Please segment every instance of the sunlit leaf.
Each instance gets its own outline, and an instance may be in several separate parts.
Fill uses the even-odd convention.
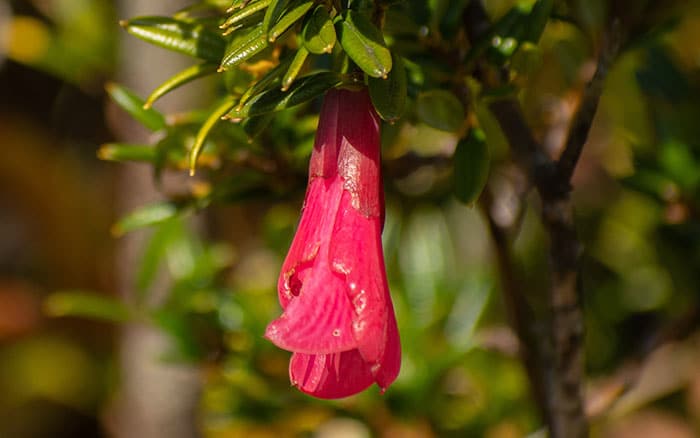
[[[156,149],[149,145],[139,145],[120,143],[110,143],[101,146],[96,154],[100,159],[108,161],[136,161],[151,162],[155,161],[157,153]]]
[[[235,104],[235,98],[227,98],[218,106],[214,109],[202,125],[198,132],[191,150],[189,160],[190,174],[193,175],[195,171],[197,159],[204,145],[204,143],[209,133],[216,123],[220,121],[222,117],[228,113]]]
[[[267,37],[273,25],[275,25],[282,14],[289,0],[271,0],[270,5],[266,11],[265,15],[262,22],[262,30],[263,34]]]
[[[79,291],[60,291],[52,294],[47,297],[44,303],[44,309],[47,314],[54,317],[73,316],[92,318],[116,322],[125,322],[132,318],[132,312],[123,302],[115,298],[93,292]]]
[[[281,35],[294,24],[298,21],[314,6],[314,0],[306,0],[293,4],[290,8],[280,19],[277,23],[272,26],[268,33],[268,40],[271,42],[275,41]]]
[[[230,15],[220,26],[221,30],[238,24],[242,21],[250,17],[255,13],[263,11],[270,4],[271,0],[258,0],[249,4]]]
[[[392,68],[392,61],[391,54],[383,39],[381,31],[374,26],[365,16],[358,12],[347,10],[335,20],[335,28],[341,45],[350,58],[368,75],[374,77],[385,77]]]
[[[233,40],[229,45],[219,67],[220,71],[228,70],[236,66],[264,50],[268,45],[268,41],[264,34],[261,26],[257,26],[242,38]]]
[[[285,74],[282,80],[282,91],[286,91],[290,86],[299,74],[309,53],[304,47],[300,47],[295,54],[295,55],[289,68]]]
[[[196,24],[167,17],[142,17],[119,22],[129,33],[144,40],[167,49],[214,62],[218,62],[224,54],[225,42],[222,36],[200,24]]]
[[[196,79],[212,74],[216,73],[218,66],[217,64],[209,63],[200,64],[194,65],[180,72],[168,79],[160,85],[149,95],[144,104],[144,108],[150,108],[154,102],[166,94],[183,85]]]
[[[309,52],[315,54],[330,53],[336,42],[336,35],[334,26],[326,8],[322,5],[319,5],[310,16],[306,19],[302,33],[304,45]]]

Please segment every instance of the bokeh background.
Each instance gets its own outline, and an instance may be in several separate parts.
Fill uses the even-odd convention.
[[[400,377],[384,396],[375,389],[343,401],[318,401],[297,393],[287,382],[287,356],[262,338],[265,324],[279,312],[274,291],[278,270],[294,230],[303,193],[305,160],[313,138],[318,105],[281,114],[265,140],[280,146],[296,165],[280,183],[296,187],[284,196],[263,195],[217,204],[199,213],[164,215],[157,225],[125,234],[116,223],[126,213],[155,201],[151,214],[162,214],[165,198],[206,189],[207,181],[187,178],[185,169],[169,169],[156,181],[152,165],[107,162],[102,144],[115,142],[152,143],[159,139],[138,125],[110,100],[104,88],[113,80],[145,97],[157,84],[186,65],[188,60],[142,43],[119,29],[118,19],[140,15],[170,14],[185,5],[175,1],[11,0],[0,3],[0,285],[0,437],[278,437],[282,436],[349,437],[537,436],[540,424],[517,353],[517,341],[507,325],[491,245],[481,209],[459,204],[450,193],[449,170],[444,164],[453,152],[456,139],[413,118],[384,130],[384,154],[391,163],[407,156],[423,158],[425,163],[387,178],[387,221],[384,232],[385,252],[405,356]],[[700,436],[700,42],[700,1],[690,0],[659,9],[658,31],[627,52],[613,65],[589,141],[574,179],[578,230],[585,248],[582,281],[586,310],[587,402],[595,436],[677,438]],[[579,28],[556,19],[548,25],[537,50],[522,52],[521,98],[530,123],[548,133],[545,144],[558,144],[580,95],[582,81],[594,67],[590,45]],[[490,182],[496,218],[507,224],[522,220],[516,243],[517,266],[530,285],[541,284],[546,255],[545,237],[533,208],[514,218],[513,204],[521,184],[507,159],[507,144],[486,111],[477,109],[493,158]],[[204,81],[178,90],[156,106],[169,117],[212,104],[217,84]],[[600,27],[608,1],[566,1],[571,12],[590,28]],[[493,18],[504,14],[515,2],[503,0],[484,2]],[[234,149],[242,142],[235,127],[227,131]]]

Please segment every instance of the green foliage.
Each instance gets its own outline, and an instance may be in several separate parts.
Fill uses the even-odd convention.
[[[527,193],[527,183],[513,165],[503,132],[487,109],[504,98],[519,100],[536,136],[555,152],[560,135],[546,136],[552,113],[574,107],[596,53],[603,16],[568,1],[485,2],[492,24],[478,39],[467,41],[468,31],[461,19],[469,1],[377,1],[317,2],[298,0],[244,0],[231,2],[206,1],[168,17],[150,17],[125,21],[126,31],[170,50],[205,60],[168,78],[144,101],[119,86],[107,88],[121,107],[159,136],[154,145],[105,144],[98,154],[106,160],[151,162],[157,172],[200,168],[198,188],[133,212],[114,225],[117,234],[152,226],[153,234],[139,264],[136,306],[148,308],[141,316],[171,335],[177,348],[172,357],[197,362],[213,351],[219,352],[204,394],[204,425],[213,434],[270,432],[303,435],[334,415],[374,419],[377,436],[403,422],[441,436],[495,436],[505,430],[520,436],[537,428],[536,409],[528,400],[527,379],[514,354],[512,333],[507,330],[488,235],[480,210],[454,203],[475,204],[485,190],[493,205],[481,205],[512,230],[514,270],[532,286],[546,284],[543,233]],[[647,34],[640,37],[612,71],[606,86],[614,96],[601,103],[599,127],[590,135],[591,155],[576,181],[577,213],[585,254],[582,281],[587,292],[588,366],[592,373],[610,373],[628,357],[638,319],[652,327],[699,303],[692,289],[699,281],[698,188],[700,184],[697,79],[673,56],[691,37],[675,43]],[[316,100],[332,87],[366,87],[378,114],[384,119],[383,149],[389,210],[384,231],[387,265],[403,339],[404,367],[400,378],[383,399],[370,392],[344,404],[315,402],[289,391],[285,355],[258,338],[275,310],[274,279],[294,228],[316,121]],[[215,204],[238,203],[253,199],[259,253],[237,259],[231,248],[203,243],[184,224],[181,217]],[[214,80],[217,100],[201,109],[167,117],[148,107],[173,90],[203,76]],[[58,296],[53,313],[102,316],[102,305]],[[167,269],[175,280],[166,302],[153,305],[148,299],[160,270]],[[390,413],[379,422],[373,415],[378,411]]]

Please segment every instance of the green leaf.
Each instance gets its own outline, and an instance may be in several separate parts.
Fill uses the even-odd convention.
[[[273,42],[294,24],[298,21],[314,6],[314,0],[305,0],[293,5],[269,31],[268,34],[268,41]]]
[[[374,26],[365,16],[358,12],[348,10],[336,19],[335,26],[341,45],[350,58],[367,74],[372,77],[386,77],[392,67],[392,61],[391,54],[385,44],[381,31]]]
[[[271,0],[258,0],[258,1],[251,3],[240,9],[236,12],[230,15],[220,26],[221,29],[225,29],[232,26],[239,24],[244,20],[250,17],[254,14],[261,11],[269,6]]]
[[[196,79],[212,74],[216,73],[218,66],[219,65],[206,62],[205,63],[192,66],[176,74],[161,84],[149,95],[144,104],[144,108],[150,108],[154,102],[166,94],[183,85]]]
[[[232,119],[240,119],[264,114],[285,109],[303,103],[319,96],[329,89],[339,85],[343,83],[343,79],[339,74],[332,72],[322,72],[303,77],[295,81],[287,91],[283,91],[276,87],[265,91],[253,97],[249,100],[241,107],[234,108],[226,117]]]
[[[425,123],[434,128],[450,132],[457,132],[461,127],[465,118],[465,114],[464,109],[460,101],[451,93],[447,91],[436,89],[419,94],[416,103],[416,111],[420,120]]]
[[[272,69],[263,77],[250,87],[248,89],[241,97],[238,102],[237,108],[242,108],[245,103],[252,97],[275,84],[280,82],[282,76],[288,69],[294,58],[293,56],[289,56]]]
[[[116,161],[120,162],[129,161],[134,161],[151,162],[155,161],[157,153],[156,149],[149,145],[137,145],[121,143],[110,143],[101,146],[97,153],[98,158],[107,161]]]
[[[265,49],[268,45],[267,38],[263,35],[263,30],[261,26],[257,26],[243,37],[235,39],[230,43],[219,67],[219,71],[224,71],[232,68],[245,61]]]
[[[173,245],[177,244],[178,239],[182,239],[183,229],[182,220],[167,220],[156,227],[147,244],[138,263],[138,270],[136,276],[136,286],[138,293],[137,297],[141,302],[145,297],[146,293],[152,285],[158,274],[160,266],[166,258],[168,251]]]
[[[306,59],[309,53],[304,47],[300,47],[295,54],[295,55],[290,66],[282,80],[282,91],[286,91],[294,81],[298,75],[303,66]]]
[[[178,20],[168,17],[141,17],[120,22],[121,26],[125,28],[129,33],[155,45],[174,51],[213,62],[218,62],[224,54],[225,46],[225,41],[222,36],[210,29],[206,28],[202,25]]]
[[[234,98],[229,97],[223,101],[220,105],[215,108],[202,125],[198,132],[191,150],[189,159],[190,175],[194,175],[196,166],[197,159],[204,145],[205,140],[217,122],[232,109],[235,104]]]
[[[274,113],[269,113],[260,116],[250,117],[245,119],[241,124],[244,130],[247,135],[250,143],[260,134],[265,130],[270,123],[274,117]]]
[[[113,226],[111,231],[115,235],[119,236],[131,231],[160,223],[177,215],[180,210],[173,202],[159,202],[142,207],[128,214],[121,219]]]
[[[267,38],[270,31],[272,27],[276,24],[283,12],[285,7],[287,6],[288,0],[272,0],[266,12],[262,22],[262,32]]]
[[[302,30],[303,44],[310,53],[316,54],[331,53],[336,41],[336,33],[331,19],[326,8],[322,5],[319,5],[305,22]]]
[[[75,316],[86,317],[116,322],[125,322],[132,319],[132,311],[122,302],[113,297],[102,295],[95,292],[75,291],[61,291],[49,295],[44,302],[44,309],[47,314],[54,317]]]
[[[404,110],[406,101],[407,87],[406,72],[401,57],[392,54],[392,59],[393,67],[386,79],[370,77],[368,79],[368,86],[371,99],[376,110],[382,119],[392,123],[400,117]]]
[[[490,167],[490,158],[489,151],[484,132],[479,128],[472,128],[467,137],[459,142],[456,148],[453,159],[454,167],[454,192],[457,199],[466,204],[471,205],[476,201],[483,190],[486,184]]]
[[[151,131],[157,131],[163,129],[166,125],[163,115],[153,109],[145,109],[143,100],[127,88],[114,83],[108,83],[105,87],[111,98],[123,109],[127,112],[135,119]]]
[[[536,44],[539,40],[549,19],[553,6],[554,0],[539,0],[533,5],[527,21],[527,28],[523,40],[524,41]]]

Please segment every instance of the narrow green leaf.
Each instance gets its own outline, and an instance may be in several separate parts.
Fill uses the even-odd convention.
[[[126,322],[132,318],[132,311],[122,302],[115,298],[99,294],[97,292],[75,291],[60,291],[49,295],[44,302],[44,311],[49,315],[54,317],[73,316],[85,317],[116,322]]]
[[[178,20],[168,17],[140,17],[120,22],[120,23],[129,33],[146,41],[164,48],[213,62],[218,62],[224,54],[225,46],[225,39],[215,31],[206,28],[202,25]]]
[[[483,190],[486,184],[490,167],[490,158],[489,151],[484,132],[479,128],[472,128],[466,138],[460,141],[457,146],[453,157],[454,169],[454,192],[457,199],[466,204],[471,205],[476,201]]]
[[[157,131],[163,129],[166,125],[163,115],[151,108],[147,109],[144,108],[144,101],[127,88],[114,83],[108,83],[105,87],[111,98],[123,109],[139,122],[151,131]]]
[[[325,6],[319,5],[310,16],[305,21],[302,32],[303,44],[310,53],[316,54],[331,53],[336,41],[336,33],[331,19]]]
[[[382,119],[392,123],[400,117],[404,110],[406,101],[407,89],[406,71],[401,57],[392,53],[392,61],[393,67],[386,79],[370,77],[368,79],[368,86],[371,99],[376,110]]]
[[[294,24],[298,21],[311,9],[314,4],[314,0],[306,0],[293,5],[281,18],[277,23],[272,26],[268,33],[268,41],[273,42]]]
[[[131,231],[153,225],[164,221],[175,216],[180,210],[173,202],[159,202],[142,207],[128,214],[121,219],[113,226],[111,231],[114,235],[119,236]]]
[[[254,14],[263,10],[269,6],[271,0],[258,0],[258,1],[251,3],[240,9],[236,12],[232,14],[219,26],[222,30],[240,23],[245,19],[250,17]]]
[[[205,63],[194,65],[176,74],[161,84],[149,95],[144,104],[144,108],[150,108],[154,102],[166,94],[193,80],[212,74],[216,73],[218,66],[219,65],[206,62]]]
[[[272,0],[266,12],[262,22],[262,31],[267,39],[270,29],[275,25],[282,14],[286,5],[287,7],[288,0]]]
[[[167,220],[158,225],[154,230],[147,243],[137,264],[138,268],[137,271],[135,284],[138,293],[136,297],[140,302],[142,302],[158,275],[160,266],[166,259],[169,250],[178,243],[177,241],[182,238],[182,220]]]
[[[460,101],[451,93],[447,91],[436,89],[419,94],[416,103],[416,111],[420,120],[428,125],[438,129],[450,132],[457,132],[461,127],[465,118],[465,114],[464,109]]]
[[[230,5],[226,10],[227,13],[231,13],[237,9],[243,8],[249,4],[252,0],[232,0],[231,4]]]
[[[226,98],[219,106],[215,108],[202,125],[198,132],[191,150],[189,158],[190,175],[194,175],[196,166],[197,159],[204,145],[206,139],[210,132],[217,122],[232,109],[235,104],[235,100],[232,98]]]
[[[261,26],[257,26],[245,36],[239,39],[234,39],[230,44],[221,62],[219,71],[224,71],[232,68],[243,62],[260,52],[267,47],[268,43],[267,39],[263,34],[263,30]]]
[[[98,158],[107,161],[116,161],[120,162],[129,161],[136,161],[151,162],[155,161],[157,153],[156,149],[148,145],[138,145],[119,143],[110,143],[101,146],[97,153]]]
[[[386,77],[392,67],[391,53],[386,46],[381,31],[374,26],[365,16],[352,10],[347,10],[335,20],[335,29],[338,35],[341,45],[350,58],[368,75],[374,77]]]
[[[303,103],[319,96],[329,89],[342,84],[343,80],[339,74],[332,72],[322,72],[303,77],[294,82],[286,92],[276,87],[258,94],[250,99],[241,107],[234,108],[226,117],[232,119],[240,119],[282,110]]]
[[[294,81],[300,72],[309,53],[304,47],[300,47],[295,54],[291,64],[285,75],[282,80],[282,91],[286,91]]]

